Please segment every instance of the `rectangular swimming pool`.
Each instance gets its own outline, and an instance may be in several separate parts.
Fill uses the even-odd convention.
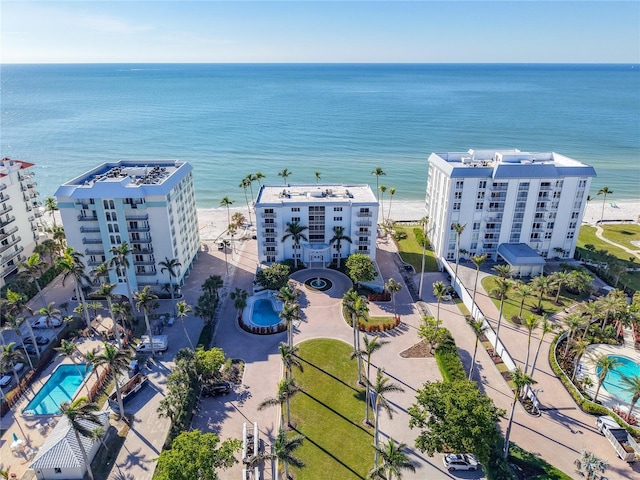
[[[72,365],[74,364],[64,364],[58,366],[47,381],[33,398],[22,412],[25,415],[54,415],[60,413],[60,404],[71,400],[75,395],[83,380],[91,370],[91,366],[84,364]]]

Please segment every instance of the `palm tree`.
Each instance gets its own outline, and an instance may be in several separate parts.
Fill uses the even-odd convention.
[[[279,300],[284,304],[292,304],[297,303],[297,298],[299,297],[300,293],[291,282],[290,282],[285,285],[281,287],[279,291],[275,293],[275,297]]]
[[[394,187],[390,187],[389,190],[389,195],[390,193],[388,212],[387,217],[387,221],[389,221],[391,212],[392,200],[396,192],[396,190]]]
[[[92,284],[94,284],[102,279],[108,280],[110,268],[106,262],[103,262],[94,267],[89,273],[90,278]]]
[[[227,224],[231,224],[230,213],[230,206],[235,202],[231,200],[230,200],[228,196],[225,196],[220,202],[220,206],[225,207],[227,208],[228,220]]]
[[[552,285],[556,287],[557,289],[555,300],[555,303],[558,304],[560,295],[563,287],[570,282],[572,277],[571,273],[564,271],[554,272],[551,276]]]
[[[274,453],[268,457],[272,459],[277,459],[283,466],[285,476],[285,480],[289,480],[289,465],[299,468],[303,468],[305,464],[303,461],[294,455],[295,450],[301,446],[305,437],[302,435],[297,435],[290,437],[287,436],[283,428],[280,428],[274,444]]]
[[[210,275],[204,282],[202,286],[203,291],[205,291],[214,296],[216,300],[219,300],[219,295],[218,291],[224,286],[223,278],[218,275]]]
[[[499,278],[501,278],[505,279],[510,277],[513,272],[510,266],[506,264],[502,265],[495,265],[493,268]]]
[[[122,396],[121,387],[118,378],[123,372],[127,371],[129,364],[133,358],[131,350],[120,349],[106,342],[103,345],[103,352],[95,357],[94,362],[95,366],[103,366],[107,367],[113,375],[116,391],[116,395],[121,419],[124,415],[124,406]]]
[[[38,293],[44,306],[47,305],[45,298],[38,281],[43,272],[46,267],[46,262],[42,261],[38,253],[34,253],[27,258],[26,262],[22,262],[17,265],[23,270],[20,274],[21,277],[25,277],[27,280],[32,282],[36,285]]]
[[[471,316],[467,320],[468,325],[471,327],[476,337],[475,342],[474,351],[470,368],[468,378],[471,381],[472,377],[475,365],[475,361],[479,340],[480,337],[487,327],[484,323],[484,320],[474,320]]]
[[[60,357],[69,358],[75,367],[80,377],[80,378],[84,378],[84,375],[76,361],[76,353],[78,352],[75,344],[71,341],[65,340],[67,339],[62,339],[59,347],[55,347],[55,350],[59,352],[57,356]],[[85,387],[89,396],[90,396],[90,391],[87,382],[85,382]]]
[[[155,351],[151,328],[150,326],[148,313],[154,303],[158,298],[158,296],[152,293],[149,284],[142,289],[134,294],[137,310],[143,312],[148,336],[149,336],[149,342],[151,349],[152,358],[155,358]]]
[[[520,319],[522,319],[522,313],[525,301],[529,297],[534,293],[534,288],[529,284],[523,282],[519,280],[514,284],[514,288],[517,293],[521,298],[518,317]]]
[[[101,283],[98,289],[95,293],[96,296],[100,296],[106,298],[108,308],[113,322],[114,334],[119,348],[123,347],[122,346],[122,342],[120,328],[116,316],[114,312],[113,303],[113,291],[115,288],[115,284]]]
[[[314,174],[316,179],[316,183],[320,183],[319,182],[321,178],[321,172],[317,171],[315,171]]]
[[[531,367],[531,371],[530,375],[533,376],[535,373],[535,369],[539,353],[546,334],[551,333],[555,331],[556,326],[550,322],[549,322],[547,317],[543,315],[541,326],[542,332],[536,349],[536,353],[533,360]]]
[[[576,471],[580,477],[585,478],[588,480],[606,480],[606,478],[599,473],[604,473],[608,467],[608,462],[600,459],[590,452],[583,450],[580,458],[575,460],[574,463],[578,470]]]
[[[610,190],[608,186],[605,186],[598,190],[597,195],[603,195],[603,201],[602,208],[601,221],[603,220],[604,216],[604,211],[607,195],[610,195],[614,193],[612,190]]]
[[[340,270],[341,254],[341,250],[342,240],[352,244],[352,239],[348,236],[344,234],[344,228],[340,226],[334,226],[333,228],[334,236],[330,240],[329,244],[335,244],[336,249],[338,253],[337,262],[337,266]]]
[[[96,360],[99,351],[99,347],[94,347],[94,348],[84,353],[83,355],[88,365],[96,366]],[[96,385],[99,385],[100,381],[100,377],[98,373],[97,368],[92,368],[93,372],[96,378]]]
[[[525,374],[528,371],[530,354],[530,348],[532,333],[536,329],[540,326],[541,319],[533,315],[529,315],[524,321],[523,324],[527,331],[527,350],[524,370]]]
[[[23,335],[21,330],[21,326],[24,322],[24,318],[20,317],[15,317],[9,313],[5,313],[5,325],[9,328],[13,330],[21,341],[23,352],[24,350],[24,356],[28,361],[31,369],[35,368],[34,367],[30,356],[26,350],[26,347],[23,340]],[[36,350],[39,351],[35,338],[32,337],[31,339],[34,346],[36,346]]]
[[[83,285],[83,280],[90,284],[90,280],[88,276],[85,272],[85,267],[81,259],[84,255],[78,252],[77,252],[71,247],[67,247],[64,252],[62,257],[58,259],[57,264],[62,269],[63,273],[62,284],[64,285],[66,279],[70,276],[72,276],[74,280],[77,300],[79,304],[85,304],[86,300],[84,296]],[[91,321],[89,317],[88,311],[85,307],[84,311],[85,315],[85,321],[87,328],[91,328]]]
[[[52,219],[54,228],[58,226],[57,225],[55,217],[55,211],[59,210],[56,200],[54,197],[46,197],[43,203],[44,209],[47,213],[49,213]]]
[[[542,301],[545,295],[548,295],[552,287],[552,281],[549,276],[539,275],[541,276],[534,277],[531,282],[533,286],[537,292],[539,296],[538,301],[537,312],[542,313],[543,312],[542,305]]]
[[[17,386],[20,382],[18,374],[15,369],[15,365],[24,361],[24,354],[17,349],[15,342],[10,342],[9,344],[1,346],[0,359],[0,367],[3,372],[7,372],[12,371]]]
[[[581,356],[587,351],[587,347],[589,346],[589,342],[585,340],[577,340],[571,350],[574,355],[574,363],[573,370],[571,378],[572,382],[573,382],[578,371],[578,367],[580,360]]]
[[[298,346],[290,347],[285,342],[280,342],[279,347],[279,351],[285,370],[285,379],[289,379],[292,378],[292,368],[295,367],[302,372],[304,372],[303,365],[298,356],[299,348]]]
[[[118,246],[113,246],[110,250],[112,257],[109,261],[109,266],[114,267],[118,276],[124,278],[127,290],[128,298],[133,313],[134,310],[134,298],[132,293],[129,272],[130,267],[129,256],[131,255],[132,251],[127,242],[125,242]]]
[[[440,320],[439,314],[440,310],[440,306],[441,302],[449,292],[450,287],[446,285],[441,281],[437,281],[433,283],[433,293],[437,300],[437,308],[436,325],[436,329],[438,328]]]
[[[51,328],[54,333],[54,337],[57,341],[57,332],[56,332],[53,320],[58,320],[62,321],[61,315],[62,313],[59,309],[55,308],[55,302],[51,302],[45,307],[43,307],[38,310],[38,314],[42,316],[46,317],[46,323],[49,328]]]
[[[473,302],[475,305],[475,300],[476,296],[478,279],[480,270],[487,257],[487,254],[483,254],[481,255],[474,255],[470,258],[476,268],[476,275],[474,284],[473,297]]]
[[[82,455],[90,480],[94,480],[93,472],[83,443],[79,437],[92,438],[93,434],[93,428],[103,426],[99,418],[96,414],[99,410],[99,406],[94,403],[89,403],[87,397],[81,397],[71,402],[63,402],[60,406],[61,414],[66,417],[74,433]]]
[[[583,327],[584,323],[581,314],[577,313],[573,313],[566,316],[563,320],[563,322],[567,328],[568,332],[566,339],[566,343],[564,351],[563,356],[567,355],[569,348],[574,338],[576,332]]]
[[[595,367],[597,372],[599,371],[596,391],[593,400],[596,401],[601,387],[609,373],[623,364],[616,358],[603,353],[603,354],[589,356],[591,362]]]
[[[422,290],[424,278],[425,262],[426,255],[427,237],[427,228],[429,220],[429,216],[424,216],[420,221],[423,228],[423,241],[421,273],[418,295],[420,299],[422,295]]]
[[[384,224],[385,223],[384,212],[384,204],[383,206],[384,198],[384,194],[387,190],[387,188],[384,184],[379,186],[380,195],[378,200],[380,203],[380,208],[382,219],[382,223]]]
[[[633,415],[633,410],[636,404],[640,398],[640,375],[627,376],[623,375],[621,377],[624,386],[623,390],[631,394],[631,400],[629,405],[628,414],[627,420],[631,419]]]
[[[278,385],[276,396],[265,400],[258,405],[258,410],[262,410],[270,406],[279,405],[281,409],[281,428],[284,428],[284,416],[283,407],[286,407],[287,425],[291,428],[290,411],[290,398],[296,394],[300,390],[293,377],[286,379],[281,379]]]
[[[255,180],[258,181],[258,182],[261,187],[261,180],[267,177],[266,176],[266,175],[259,171],[255,173]]]
[[[179,301],[176,307],[177,309],[176,315],[180,318],[183,328],[185,335],[188,340],[192,350],[195,349],[187,331],[184,320],[193,309],[184,301]]]
[[[297,222],[287,222],[286,224],[285,235],[283,236],[281,241],[284,242],[286,239],[291,238],[293,242],[294,246],[294,250],[299,249],[300,242],[301,240],[308,241],[307,236],[303,232],[309,227],[301,225]],[[295,268],[297,269],[298,263],[298,259],[297,255],[294,255]]]
[[[538,383],[533,378],[522,371],[519,366],[512,372],[512,379],[515,385],[513,401],[512,402],[511,410],[507,426],[505,437],[504,449],[503,451],[505,460],[508,456],[509,450],[509,439],[515,410],[515,406],[524,388]]]
[[[293,347],[293,342],[292,338],[293,332],[293,322],[299,318],[299,304],[294,302],[295,303],[285,303],[280,313],[279,312],[279,317],[285,321],[287,326],[287,343],[290,348]]]
[[[179,273],[179,267],[182,265],[177,258],[170,259],[165,256],[165,260],[158,263],[161,268],[160,270],[162,274],[166,271],[169,277],[169,282],[171,286],[170,291],[174,314],[176,313],[176,308],[174,296],[174,292],[177,288],[177,285],[173,286],[173,279],[178,277]]]
[[[366,403],[366,416],[365,420],[367,424],[370,424],[369,410],[370,402],[370,391],[371,379],[370,375],[371,357],[374,353],[385,345],[389,343],[388,341],[380,341],[378,336],[370,337],[366,335],[363,335],[364,348],[356,352],[352,352],[351,356],[352,360],[357,354],[360,358],[364,357],[366,362]]]
[[[376,176],[376,190],[378,193],[378,203],[380,199],[379,196],[379,177],[382,176],[386,176],[386,174],[381,167],[376,167],[371,173],[371,174]]]
[[[396,295],[403,287],[402,283],[397,282],[391,277],[385,285],[386,290],[390,293],[392,298],[394,309],[394,317],[398,318],[397,317],[396,299]]]
[[[454,275],[454,279],[457,284],[458,282],[458,270],[460,254],[460,242],[461,236],[467,224],[461,224],[456,222],[451,225],[452,230],[456,231],[456,266]]]
[[[285,185],[287,184],[287,178],[292,175],[292,172],[290,171],[286,168],[285,167],[282,171],[278,172],[278,176],[282,177]]]
[[[230,297],[234,302],[234,306],[237,310],[238,316],[239,319],[241,316],[243,311],[247,304],[248,293],[244,290],[240,288],[236,287],[234,291],[230,293]]]
[[[351,289],[343,295],[343,307],[350,314],[352,322],[353,336],[353,346],[354,346],[352,358],[358,358],[358,375],[359,383],[362,383],[362,359],[357,353],[360,349],[360,338],[358,334],[358,319],[362,317],[366,318],[369,310],[366,297],[359,295],[355,290]]]
[[[501,325],[503,310],[504,302],[509,291],[511,287],[511,280],[508,278],[504,278],[500,276],[495,279],[496,285],[495,290],[500,299],[500,303],[499,314],[496,331],[496,342],[495,347],[497,351],[499,342],[499,333]]]
[[[229,272],[228,263],[228,252],[227,250],[231,244],[229,240],[227,239],[222,239],[219,243],[223,248],[225,259],[225,269],[227,276]]]
[[[392,437],[388,442],[384,443],[380,446],[375,447],[382,463],[378,467],[371,470],[368,479],[374,479],[393,480],[394,476],[397,480],[401,480],[403,470],[408,470],[415,473],[415,466],[403,451],[408,447],[403,443],[396,444]]]
[[[588,317],[587,322],[585,322],[585,329],[581,335],[581,339],[584,340],[589,330],[591,324],[600,314],[600,304],[596,301],[591,301],[583,302],[580,306],[580,312]]]
[[[245,199],[247,206],[249,218],[249,222],[251,225],[252,221],[250,205],[247,194],[247,188],[251,188],[252,183],[246,176],[245,179],[244,177],[239,185],[240,188],[243,188],[244,192]],[[252,195],[252,202],[253,200],[253,193]]]
[[[380,408],[383,408],[387,413],[390,419],[392,419],[393,410],[386,396],[388,394],[392,392],[404,392],[403,388],[393,383],[391,383],[389,377],[384,376],[384,369],[378,367],[375,383],[370,385],[372,392],[374,395],[374,416],[375,420],[374,433],[374,448],[376,449],[375,456],[375,467],[378,468],[378,460],[379,456],[378,452],[379,440],[379,418]]]
[[[253,204],[254,200],[254,197],[252,187],[253,182],[258,180],[257,176],[255,174],[249,173],[248,173],[245,178],[249,183],[248,185],[250,189],[251,197],[251,201]]]

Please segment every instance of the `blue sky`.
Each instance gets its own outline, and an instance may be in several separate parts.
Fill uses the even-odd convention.
[[[547,1],[473,1],[467,2],[403,1],[322,1],[258,2],[174,1],[1,1],[0,62],[7,63],[199,62],[491,62],[517,62],[640,63],[640,2],[588,1],[567,2]]]

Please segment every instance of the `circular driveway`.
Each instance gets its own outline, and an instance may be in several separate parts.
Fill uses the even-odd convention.
[[[332,304],[337,301],[341,301],[344,295],[349,289],[353,288],[353,282],[345,275],[335,270],[329,269],[304,269],[291,274],[290,279],[300,291],[306,294],[310,293],[315,296],[323,296],[327,298],[326,305]],[[317,278],[324,278],[330,280],[332,283],[332,287],[325,291],[314,290],[306,286],[304,283]],[[314,297],[314,303],[319,303]]]

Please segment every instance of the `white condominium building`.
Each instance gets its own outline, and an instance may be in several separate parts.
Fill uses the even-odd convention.
[[[35,189],[36,184],[30,169],[34,164],[18,160],[3,158],[0,162],[0,252],[1,256],[0,275],[0,287],[5,285],[6,277],[16,272],[19,264],[24,261],[32,253],[38,238],[38,230],[37,223],[42,214],[38,200],[38,193]]]
[[[458,223],[465,226],[460,239],[460,249],[468,251],[468,255],[485,253],[496,261],[502,244],[525,244],[542,257],[569,258],[573,256],[592,177],[596,175],[594,168],[557,153],[530,153],[514,150],[471,150],[464,152],[432,153],[429,158],[428,182],[426,193],[426,210],[429,217],[429,237],[438,259],[456,260],[457,234],[452,225]],[[505,259],[510,254],[505,251]]]
[[[131,251],[128,276],[133,292],[149,284],[156,292],[170,282],[168,271],[163,272],[159,262],[175,259],[181,264],[171,282],[182,284],[184,279],[191,269],[200,246],[192,171],[191,165],[185,162],[162,160],[123,160],[113,163],[105,163],[60,186],[55,194],[62,219],[68,244],[84,255],[84,261],[88,272],[101,263],[110,261],[113,256],[109,251],[127,242]],[[127,295],[124,273],[111,269],[109,282],[118,285],[114,292]]]
[[[325,267],[338,257],[344,258],[353,253],[363,253],[375,261],[376,237],[376,220],[378,216],[378,204],[370,187],[364,184],[352,185],[330,184],[300,184],[296,185],[262,185],[255,206],[257,222],[258,254],[260,263],[269,264],[289,259],[297,259],[312,267]],[[309,240],[302,241],[296,246],[291,238],[282,240],[287,233],[288,223],[295,223],[308,228],[301,233]],[[330,242],[335,236],[334,227],[342,227],[342,234],[350,238],[351,242],[345,240]]]

